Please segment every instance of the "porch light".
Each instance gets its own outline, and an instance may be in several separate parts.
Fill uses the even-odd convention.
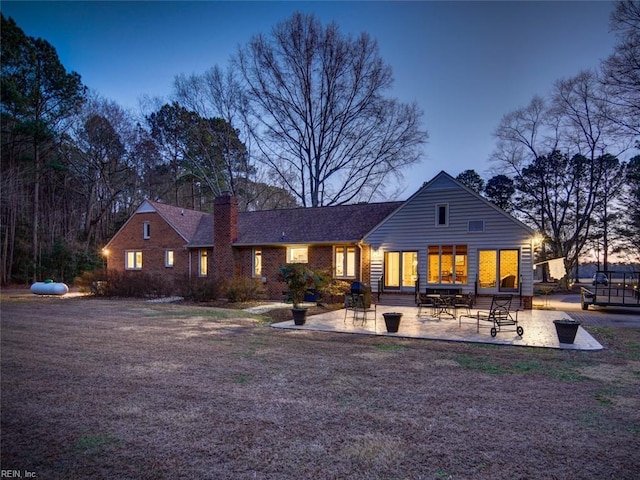
[[[540,247],[544,239],[544,237],[540,234],[538,233],[534,235],[532,239],[534,249]]]
[[[110,252],[109,251],[108,249],[104,248],[101,251],[102,255],[106,257],[108,256]]]

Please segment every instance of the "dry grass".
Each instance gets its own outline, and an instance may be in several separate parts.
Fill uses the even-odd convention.
[[[497,479],[636,478],[640,467],[640,390],[640,329],[594,328],[590,330],[606,348],[599,352],[578,352],[490,346],[270,329],[265,319],[249,318],[242,312],[190,305],[150,304],[141,301],[29,298],[2,298],[1,387],[2,468],[36,472],[38,479],[116,478],[147,479],[178,478],[219,479]]]

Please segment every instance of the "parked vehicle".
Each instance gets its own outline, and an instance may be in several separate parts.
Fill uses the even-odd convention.
[[[602,272],[599,272],[594,275],[592,282],[592,285],[596,286],[597,285],[601,285],[608,286],[609,284],[609,280],[606,275],[606,274]]]

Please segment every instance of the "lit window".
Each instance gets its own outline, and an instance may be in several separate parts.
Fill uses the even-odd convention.
[[[479,253],[479,286],[483,289],[499,289],[499,291],[517,291],[519,287],[519,250],[481,250]]]
[[[144,222],[143,225],[143,238],[145,239],[149,239],[150,237],[150,223],[148,222]]]
[[[262,254],[261,249],[254,249],[253,254],[253,277],[257,277],[261,276],[262,272]]]
[[[356,254],[355,247],[338,246],[340,247],[335,247],[334,272],[334,276],[338,278],[354,278],[355,276]]]
[[[166,250],[165,253],[165,267],[169,268],[174,266],[174,251],[172,250]]]
[[[134,270],[138,270],[142,269],[142,251],[125,251],[126,258],[125,263],[125,269]]]
[[[385,252],[384,263],[384,279],[385,287],[393,288],[408,287],[414,287],[417,277],[418,253],[414,251],[402,252],[393,252]]]
[[[308,263],[308,247],[304,246],[305,247],[287,247],[287,263]]]
[[[518,283],[519,273],[519,250],[500,250],[499,256],[500,286],[500,291],[516,291],[519,287]]]
[[[468,268],[467,245],[430,245],[428,248],[428,268],[427,283],[454,284],[466,284],[468,276]]]
[[[208,264],[207,259],[208,255],[206,250],[200,250],[199,253],[199,276],[203,277],[207,276],[208,272]]]
[[[403,286],[415,286],[418,277],[417,270],[418,260],[418,256],[417,252],[413,251],[414,252],[403,252],[402,257],[402,282]]]
[[[436,217],[436,223],[435,221],[436,226],[444,226],[448,225],[448,204],[437,204],[435,213]]]

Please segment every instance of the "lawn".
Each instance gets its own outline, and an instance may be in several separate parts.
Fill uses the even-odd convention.
[[[267,317],[252,317],[240,311],[184,304],[156,304],[129,300],[71,299],[3,296],[1,308],[1,468],[35,473],[38,479],[118,478],[123,479],[347,479],[626,479],[637,478],[640,464],[640,328],[588,328],[606,349],[596,352],[535,349],[273,329]]]

